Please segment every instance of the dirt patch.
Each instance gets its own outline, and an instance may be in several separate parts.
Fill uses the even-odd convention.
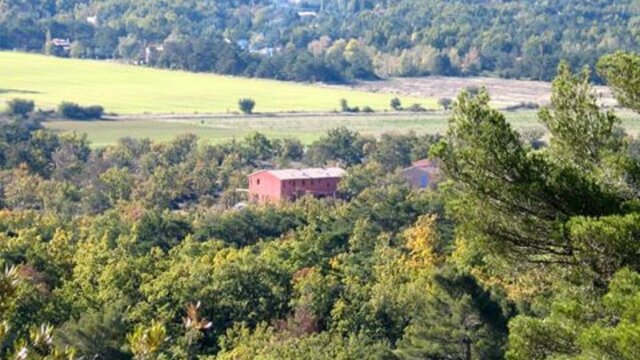
[[[429,98],[455,98],[459,92],[469,87],[484,87],[488,89],[493,101],[501,107],[514,105],[524,102],[530,102],[544,105],[550,102],[551,84],[547,82],[535,81],[502,79],[485,77],[472,77],[466,78],[433,76],[435,77],[411,78],[395,78],[379,81],[365,81],[354,84],[352,88],[371,92],[395,94],[399,96],[405,96]],[[595,90],[602,106],[614,106],[616,103],[609,88],[602,86],[596,86]]]

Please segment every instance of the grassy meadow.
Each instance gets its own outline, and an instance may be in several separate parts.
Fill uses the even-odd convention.
[[[387,109],[392,95],[353,90],[337,87],[327,87],[284,82],[178,71],[162,70],[103,61],[65,59],[40,55],[14,52],[0,52],[0,103],[16,97],[31,99],[41,108],[53,108],[62,101],[70,101],[86,105],[102,105],[107,111],[122,114],[149,113],[221,113],[237,111],[237,99],[248,97],[256,99],[256,112],[318,111],[330,111],[338,108],[340,99],[346,98],[351,106],[369,106],[377,110]],[[436,107],[436,100],[402,97],[403,103],[420,103],[426,107]]]
[[[405,133],[409,131],[420,133],[442,133],[446,131],[449,114],[442,112],[431,112],[420,114],[378,114],[350,116],[340,114],[316,116],[297,116],[213,117],[175,120],[147,118],[133,118],[126,120],[84,122],[78,121],[48,121],[45,126],[56,131],[86,133],[93,146],[99,147],[115,143],[120,138],[127,136],[139,138],[149,138],[159,141],[169,140],[180,134],[191,133],[198,135],[201,139],[214,143],[242,137],[253,131],[258,131],[272,137],[295,137],[307,144],[324,135],[327,130],[339,126],[345,126],[368,135],[376,136],[386,132]],[[536,111],[505,112],[507,118],[516,129],[541,126],[536,122]],[[640,131],[640,117],[630,112],[621,112],[622,124],[630,133],[637,135]]]

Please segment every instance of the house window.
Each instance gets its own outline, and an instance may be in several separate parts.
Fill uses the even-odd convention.
[[[423,176],[422,174],[420,181],[420,185],[422,188],[426,188],[428,186],[429,180],[428,175],[424,174]]]
[[[257,185],[260,185],[260,179],[257,179]]]

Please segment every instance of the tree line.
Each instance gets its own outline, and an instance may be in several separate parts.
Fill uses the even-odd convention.
[[[365,0],[308,0],[298,4],[277,0],[196,1],[142,2],[127,0],[91,1],[68,0],[64,1],[32,0],[18,2],[2,0],[0,4],[0,49],[15,49],[82,58],[115,59],[165,68],[300,81],[347,82],[357,79],[373,79],[390,76],[456,75],[464,76],[487,74],[511,78],[552,79],[560,59],[566,59],[573,67],[594,66],[599,56],[619,50],[637,51],[639,47],[636,26],[640,13],[632,0],[615,1],[611,0],[561,2],[528,0],[515,2],[511,1]],[[602,80],[595,73],[594,80]]]

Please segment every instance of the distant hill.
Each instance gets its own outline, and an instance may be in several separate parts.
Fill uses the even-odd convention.
[[[158,67],[288,80],[338,82],[394,76],[451,75],[491,75],[542,80],[550,80],[560,59],[565,59],[575,66],[592,65],[601,55],[618,50],[640,51],[640,8],[635,0],[581,0],[569,1],[535,0],[506,1],[492,0],[215,0],[138,1],[132,0],[26,0],[22,1],[0,0],[0,49],[16,49],[82,58],[117,58]]]

